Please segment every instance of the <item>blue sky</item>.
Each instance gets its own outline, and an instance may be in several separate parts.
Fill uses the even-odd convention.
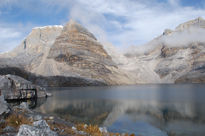
[[[94,33],[100,42],[109,42],[118,47],[126,48],[131,45],[141,45],[151,40],[155,37],[160,35],[166,28],[174,29],[179,24],[198,17],[205,17],[205,0],[94,0],[54,0],[0,0],[0,52],[11,50],[21,42],[31,31],[33,27],[49,25],[63,25],[71,19],[71,18],[80,23],[93,33]]]

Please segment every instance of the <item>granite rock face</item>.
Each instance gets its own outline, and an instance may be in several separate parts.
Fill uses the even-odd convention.
[[[61,32],[63,28],[63,26],[48,26],[44,27],[39,27],[33,28],[31,32],[15,49],[11,51],[6,53],[0,54],[0,60],[1,64],[0,67],[17,67],[23,69],[30,69],[26,67],[31,67],[30,64],[34,61],[40,63],[41,60],[47,50],[49,50],[50,46],[54,43],[55,39]]]
[[[0,74],[11,74],[12,69],[18,69],[15,71],[22,71],[20,72],[14,72],[14,74],[19,73],[28,80],[34,82],[32,83],[48,86],[72,86],[107,85],[128,84],[132,84],[136,83],[126,72],[121,70],[115,63],[112,59],[110,55],[104,50],[103,45],[99,43],[93,34],[79,24],[71,20],[64,27],[60,26],[47,27],[39,28],[35,28],[22,43],[22,44],[15,49],[11,52],[4,54],[0,55],[0,70],[1,68]],[[7,69],[10,68],[10,71]]]
[[[205,75],[203,71],[205,71],[205,42],[202,37],[201,39],[201,34],[205,33],[205,21],[201,18],[197,18],[197,19],[187,22],[178,26],[175,31],[170,34],[171,37],[178,36],[180,37],[182,42],[181,44],[179,40],[179,45],[178,45],[174,42],[164,42],[164,45],[161,50],[161,54],[160,59],[161,59],[155,69],[155,70],[160,77],[162,79],[166,79],[166,81],[168,81],[172,83],[204,83],[205,81]],[[185,35],[188,33],[188,36]],[[185,42],[183,41],[188,40]]]
[[[33,123],[33,126],[25,125],[20,126],[19,132],[18,132],[17,136],[57,136],[57,134],[51,130],[45,120],[39,120],[41,121],[37,121]]]
[[[47,95],[47,94],[44,88],[35,85],[31,83],[31,82],[24,79],[20,77],[13,75],[3,75],[5,76],[0,76],[0,89],[2,94],[6,100],[17,100],[26,99],[30,99],[38,97],[46,97]]]
[[[120,72],[117,65],[116,65],[109,54],[104,50],[103,45],[101,45],[91,33],[80,25],[75,22],[71,20],[70,22],[65,25],[61,34],[56,40],[50,50],[48,55],[48,59],[51,60],[55,61],[55,64],[58,63],[60,64],[52,71],[58,71],[60,75],[69,75],[70,74],[82,77],[89,79],[94,79],[94,80],[103,82],[106,84],[127,84],[131,81],[130,79],[123,76],[121,74],[125,72]],[[117,76],[122,78],[116,78]],[[124,79],[122,80],[119,79]]]

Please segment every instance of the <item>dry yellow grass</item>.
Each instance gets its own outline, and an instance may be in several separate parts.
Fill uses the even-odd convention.
[[[85,124],[77,124],[76,127],[78,131],[82,131],[85,132],[90,136],[108,136],[106,135],[113,136],[119,136],[122,134],[118,133],[104,133],[100,131],[98,126],[96,125],[90,125],[86,126]],[[124,134],[124,136],[136,136],[134,134],[128,135],[130,134]]]
[[[82,136],[86,136],[82,134],[82,135],[78,133],[80,131],[85,132],[87,136],[120,136],[120,134],[118,133],[105,133],[101,132],[98,126],[96,125],[91,125],[79,124],[75,125],[77,131],[73,130],[72,127],[65,125],[66,124],[55,123],[47,121],[48,124],[53,131],[60,130],[57,132],[61,135],[69,135]],[[2,130],[7,126],[11,126],[17,129],[15,130],[18,130],[21,125],[24,124],[31,125],[33,122],[27,118],[24,114],[25,113],[18,114],[20,113],[14,112],[8,116],[5,120],[5,122],[4,124],[0,124],[0,134],[4,133],[3,132]],[[130,134],[124,134],[124,136],[135,136],[134,134],[128,135]]]
[[[6,126],[10,126],[15,128],[16,130],[17,131],[22,124],[29,124],[29,125],[33,123],[25,116],[24,116],[23,112],[22,114],[16,113],[18,112],[14,112],[12,113],[5,118],[5,122],[0,124],[0,135],[3,134],[3,130]]]
[[[103,133],[100,131],[98,126],[96,125],[89,125],[85,127],[85,124],[80,124],[76,125],[77,130],[79,131],[83,131],[87,133],[88,135],[97,136],[103,136]]]
[[[19,128],[22,124],[28,124],[29,125],[33,123],[27,118],[23,115],[18,114],[14,113],[10,114],[6,119],[6,125],[11,126],[15,128]]]

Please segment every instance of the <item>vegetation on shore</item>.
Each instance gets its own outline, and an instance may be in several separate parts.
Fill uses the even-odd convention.
[[[67,136],[67,135],[84,136],[134,136],[134,134],[128,134],[112,133],[106,131],[108,130],[101,130],[103,129],[96,125],[89,125],[81,123],[82,124],[73,124],[73,126],[67,125],[66,123],[62,123],[54,120],[52,119],[47,118],[45,119],[51,129],[52,130],[56,132],[60,135]],[[0,122],[0,135],[4,134],[4,133],[3,129],[7,127],[8,126],[12,127],[15,129],[14,133],[17,133],[21,125],[25,124],[30,125],[35,121],[30,117],[29,117],[26,110],[24,110],[16,108],[6,116],[4,118],[5,121],[4,122]]]

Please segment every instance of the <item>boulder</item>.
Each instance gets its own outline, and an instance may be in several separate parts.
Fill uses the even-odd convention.
[[[57,134],[51,130],[45,120],[39,120],[41,121],[37,121],[33,123],[33,126],[25,125],[21,125],[18,133],[17,136],[57,136]]]
[[[1,92],[6,100],[16,100],[31,99],[39,97],[46,97],[47,95],[47,94],[44,88],[35,85],[31,83],[31,82],[24,79],[18,76],[12,75],[3,75],[5,76],[0,76],[0,88]]]
[[[3,96],[0,96],[0,116],[3,114],[5,114],[9,112],[10,111],[8,106],[6,102],[7,101],[5,101]]]

